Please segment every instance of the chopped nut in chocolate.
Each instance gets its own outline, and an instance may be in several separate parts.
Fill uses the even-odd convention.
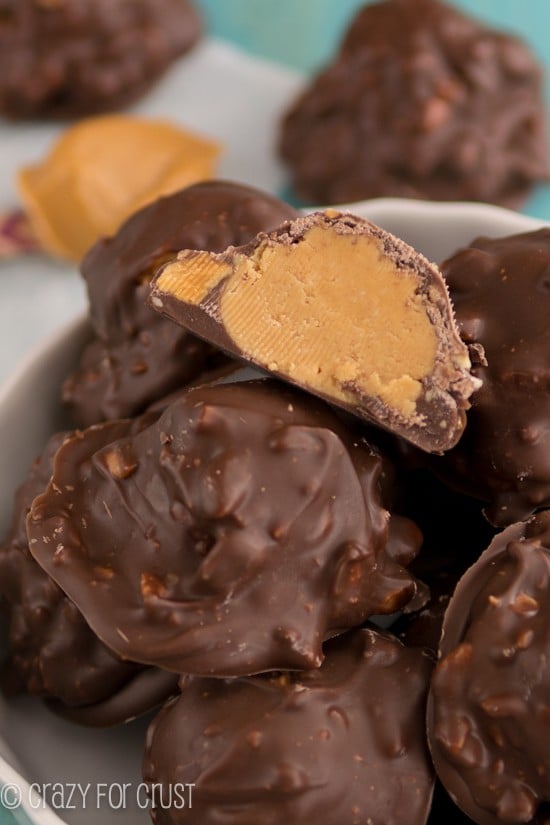
[[[286,114],[281,126],[280,153],[291,169],[295,191],[309,204],[349,203],[367,198],[393,196],[457,201],[472,200],[515,206],[524,200],[536,182],[548,180],[549,170],[541,67],[529,48],[516,37],[490,29],[441,0],[385,0],[364,5],[352,21],[334,60],[311,80]]]
[[[405,644],[426,647],[437,653],[445,611],[458,581],[472,563],[476,561],[495,535],[495,531],[483,516],[481,503],[475,499],[464,496],[440,482],[433,474],[424,469],[406,472],[402,471],[397,477],[399,492],[394,505],[397,510],[418,525],[423,537],[422,548],[409,567],[429,589],[429,598],[419,611],[407,609],[392,626],[392,630]]]
[[[122,657],[184,673],[212,675],[242,675],[273,669],[317,668],[322,660],[322,644],[327,637],[362,623],[370,615],[396,612],[417,594],[416,580],[405,569],[418,548],[418,530],[401,529],[409,523],[398,517],[400,542],[389,541],[389,515],[381,498],[380,484],[385,462],[363,437],[354,435],[322,401],[274,381],[261,381],[203,386],[181,394],[150,427],[98,450],[78,435],[66,441],[56,454],[52,479],[44,494],[35,499],[27,522],[31,553],[72,599],[100,638]]]
[[[141,97],[164,73],[176,58],[188,51],[198,40],[202,32],[201,18],[191,0],[13,0],[3,0],[1,9],[0,42],[0,113],[13,118],[64,118],[120,109]]]
[[[550,793],[550,672],[547,664],[550,636],[550,511],[544,511],[528,521],[511,526],[497,536],[486,551],[461,579],[446,611],[440,648],[441,659],[436,669],[430,691],[428,730],[436,770],[442,782],[460,807],[480,825],[524,824],[539,825],[546,822]]]
[[[164,266],[152,282],[150,302],[161,313],[214,344],[312,392],[364,418],[388,428],[426,450],[440,452],[455,445],[464,427],[468,398],[480,382],[471,376],[468,350],[459,338],[444,281],[436,267],[400,240],[367,221],[328,209],[285,223],[274,232],[260,233],[252,244],[239,248],[231,247],[219,254],[186,249]]]
[[[426,693],[433,662],[423,651],[404,648],[393,636],[368,627],[325,644],[326,659],[320,669],[300,674],[276,674],[229,680],[189,677],[181,680],[181,696],[163,708],[148,730],[143,767],[144,781],[166,792],[177,784],[194,783],[192,808],[170,805],[158,795],[151,813],[156,825],[310,825],[386,825],[402,822],[413,825],[425,824],[433,788],[433,775],[425,740],[424,723]]]
[[[20,168],[17,178],[19,193],[29,220],[30,227],[38,239],[43,250],[51,255],[79,262],[95,241],[113,234],[129,216],[147,204],[201,180],[211,178],[222,146],[168,121],[116,114],[84,119],[62,132],[45,157],[38,163]]]

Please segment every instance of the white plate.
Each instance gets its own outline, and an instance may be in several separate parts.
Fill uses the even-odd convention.
[[[8,701],[0,697],[0,732],[22,773],[28,780],[40,783],[62,783],[64,788],[70,787],[69,783],[91,784],[85,808],[57,810],[64,822],[74,825],[144,825],[149,821],[148,814],[137,807],[136,798],[139,794],[141,749],[145,724],[143,720],[111,731],[83,729],[53,717],[38,701],[26,698]],[[61,426],[61,415],[57,399],[61,380],[76,360],[81,346],[87,335],[87,324],[80,318],[42,344],[26,361],[0,393],[0,534],[4,532],[10,516],[13,489],[25,474],[31,460],[41,449],[48,434]],[[353,205],[350,210],[370,219],[401,236],[433,260],[438,261],[479,234],[496,236],[531,230],[541,225],[539,221],[493,207],[465,204],[438,204],[384,199]],[[97,799],[103,783],[114,783],[115,793],[127,782],[126,806],[125,810],[112,810],[105,799]],[[32,810],[25,786],[20,782],[27,811],[37,825],[52,825],[51,814],[41,809]]]

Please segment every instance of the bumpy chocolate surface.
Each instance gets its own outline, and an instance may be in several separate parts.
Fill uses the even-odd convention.
[[[411,542],[393,543],[387,552],[389,514],[383,507],[378,488],[384,462],[362,438],[355,439],[328,407],[276,382],[261,381],[194,388],[168,407],[155,425],[94,452],[77,439],[65,444],[56,455],[53,478],[45,493],[36,499],[28,520],[31,553],[77,604],[96,633],[121,656],[178,672],[208,675],[244,675],[271,669],[317,667],[322,661],[322,643],[327,636],[362,623],[369,615],[396,611],[416,594],[416,582],[401,565],[411,560]],[[410,540],[417,546],[417,529]]]
[[[438,0],[387,0],[365,6],[354,19],[333,62],[314,78],[286,115],[282,125],[280,152],[291,168],[296,192],[309,203],[339,203],[381,196],[417,197],[441,200],[479,200],[514,206],[525,197],[534,182],[548,177],[540,69],[526,47],[514,37],[489,30]]]
[[[179,825],[185,823],[243,825],[302,825],[315,822],[321,825],[392,825],[403,821],[410,825],[424,825],[434,784],[424,734],[425,699],[432,662],[423,652],[404,648],[395,638],[368,628],[343,636],[326,644],[326,658],[320,669],[303,674],[262,676],[227,681],[190,677],[181,681],[182,696],[165,707],[153,721],[148,732],[142,772],[147,783],[161,783],[165,792],[179,783],[194,783],[192,808],[166,810],[158,801],[151,814],[157,825]]]
[[[137,415],[152,402],[193,379],[217,357],[212,348],[161,317],[146,306],[150,280],[157,266],[183,247],[221,251],[228,245],[246,243],[260,231],[272,228],[297,214],[291,207],[276,198],[252,188],[227,182],[216,181],[197,184],[145,207],[128,220],[112,238],[101,240],[89,251],[82,264],[82,273],[87,285],[94,338],[85,350],[77,370],[65,383],[62,395],[79,427],[105,420]]]
[[[488,502],[486,513],[492,524],[504,526],[525,517],[537,509],[550,506],[550,323],[550,229],[541,230],[499,239],[480,238],[442,263],[442,271],[448,283],[462,336],[466,342],[482,342],[488,364],[474,369],[482,381],[482,388],[473,396],[466,429],[458,445],[443,458],[434,460],[432,467],[445,478],[468,493]]]
[[[25,525],[26,517],[35,496],[43,492],[51,475],[55,453],[66,439],[75,438],[98,447],[127,433],[130,427],[129,422],[111,422],[78,435],[58,434],[51,438],[43,454],[33,465],[27,479],[17,492],[11,529],[0,551],[0,595],[8,617],[8,657],[3,667],[3,687],[8,693],[27,692],[43,697],[60,713],[85,724],[100,725],[116,724],[140,714],[161,703],[176,690],[173,675],[122,660],[101,642],[88,626],[78,609],[29,554]]]
[[[200,18],[190,0],[57,0],[2,0],[0,24],[0,112],[14,118],[71,117],[118,109],[140,97],[155,83],[173,61],[195,44],[201,32]]]
[[[459,582],[446,614],[440,650],[442,657],[433,677],[430,695],[429,728],[430,743],[438,775],[460,807],[480,825],[496,825],[500,823],[543,823],[547,821],[550,798],[550,747],[548,702],[550,683],[547,661],[550,638],[550,511],[544,511],[525,523],[513,525],[497,536],[488,549]]]

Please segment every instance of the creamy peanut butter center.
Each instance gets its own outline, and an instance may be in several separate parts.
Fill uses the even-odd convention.
[[[399,267],[382,251],[380,239],[367,235],[341,234],[330,225],[313,225],[298,241],[273,243],[269,238],[260,243],[250,256],[236,252],[233,256],[187,251],[181,253],[178,260],[165,268],[158,280],[158,288],[189,304],[200,305],[221,284],[217,312],[227,333],[245,356],[316,391],[346,401],[355,399],[358,392],[375,396],[405,415],[413,413],[421,388],[421,381],[433,371],[437,352],[437,337],[419,292],[422,276],[407,266]]]

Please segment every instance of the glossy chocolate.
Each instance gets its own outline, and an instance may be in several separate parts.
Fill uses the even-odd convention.
[[[280,151],[291,169],[295,190],[310,204],[342,203],[380,196],[414,197],[441,200],[478,200],[513,206],[525,198],[534,182],[549,179],[540,67],[526,46],[513,36],[490,30],[439,0],[385,0],[363,6],[353,21],[334,60],[315,77],[291,107],[282,123]]]
[[[271,669],[319,667],[324,638],[361,623],[370,615],[397,611],[416,594],[416,582],[401,565],[409,563],[417,545],[418,530],[412,530],[410,542],[400,528],[401,542],[387,550],[389,516],[378,491],[384,461],[362,437],[356,437],[324,404],[274,381],[261,381],[194,388],[170,405],[156,423],[138,433],[96,451],[78,437],[66,442],[56,455],[53,478],[45,493],[35,500],[27,523],[33,555],[74,601],[98,635],[121,656],[178,672],[211,675],[243,675]]]
[[[0,30],[0,112],[12,118],[64,118],[120,109],[142,96],[160,77],[175,59],[190,49],[200,37],[202,27],[198,13],[190,0],[59,0],[50,3],[40,0],[2,0]]]
[[[513,525],[497,536],[488,549],[460,581],[445,616],[440,651],[441,660],[436,669],[431,686],[428,723],[431,750],[439,777],[459,806],[480,825],[497,825],[501,823],[545,823],[550,799],[550,738],[548,702],[550,683],[547,661],[550,637],[550,511],[544,511],[526,522]]]
[[[479,342],[483,345],[488,363],[475,369],[483,387],[473,396],[466,429],[457,447],[441,459],[435,459],[432,466],[444,478],[464,491],[487,502],[486,515],[493,524],[503,526],[525,517],[537,509],[550,506],[550,323],[550,228],[499,239],[478,238],[468,247],[459,251],[442,264],[442,271],[448,283],[462,336],[467,343]]]
[[[225,681],[190,677],[181,681],[182,696],[166,706],[153,721],[148,732],[143,767],[144,780],[158,788],[151,818],[159,825],[183,825],[189,823],[239,825],[364,825],[425,824],[434,783],[424,735],[425,696],[433,662],[423,652],[404,648],[395,638],[369,627],[328,642],[322,668],[302,674],[277,674]],[[163,806],[158,791],[160,785],[165,794],[179,784],[194,783],[191,809]]]
[[[34,497],[43,492],[50,478],[56,452],[70,434],[58,434],[51,438],[43,454],[33,465],[27,479],[17,492],[11,529],[0,551],[0,594],[8,619],[8,657],[3,666],[2,678],[4,690],[9,693],[27,692],[41,696],[59,712],[85,724],[102,725],[117,724],[151,709],[172,694],[176,687],[173,675],[122,660],[101,642],[89,627],[75,605],[29,554],[25,522]],[[113,422],[102,425],[76,437],[98,447],[129,432],[129,422]]]
[[[297,214],[294,209],[274,197],[249,187],[222,181],[213,181],[198,184],[161,199],[139,211],[127,221],[113,237],[97,241],[82,262],[82,273],[87,285],[94,338],[85,350],[77,370],[64,384],[63,399],[69,406],[76,425],[85,426],[104,420],[126,417],[140,413],[152,402],[192,380],[206,367],[212,366],[220,357],[212,348],[172,323],[168,322],[146,306],[150,279],[159,265],[183,247],[221,251],[228,245],[246,243],[260,231],[272,228]]]
[[[436,780],[430,813],[426,825],[471,825],[474,821],[460,810],[438,780]]]

